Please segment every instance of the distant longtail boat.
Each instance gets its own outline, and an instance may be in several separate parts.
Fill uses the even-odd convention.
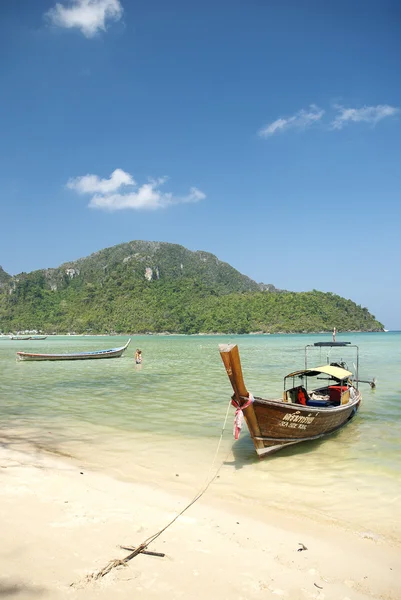
[[[106,359],[107,358],[119,358],[127,348],[131,340],[130,338],[127,343],[123,347],[87,352],[55,354],[49,354],[29,353],[21,351],[17,352],[17,359],[21,361],[49,361],[72,360]]]

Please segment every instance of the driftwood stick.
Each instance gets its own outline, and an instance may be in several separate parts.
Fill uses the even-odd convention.
[[[149,555],[154,556],[161,557],[165,557],[165,553],[154,552],[152,551],[142,550],[141,554]],[[134,551],[136,549],[133,547],[120,546],[120,548],[126,550],[130,551]]]

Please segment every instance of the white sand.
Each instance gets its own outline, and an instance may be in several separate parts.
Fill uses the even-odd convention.
[[[120,545],[136,546],[167,524],[192,498],[173,495],[145,485],[117,480],[108,475],[90,470],[71,459],[58,457],[28,447],[18,450],[0,446],[0,516],[1,520],[0,579],[0,598],[74,598],[87,600],[113,598],[214,599],[247,600],[273,598],[333,600],[401,599],[401,548],[386,541],[371,539],[335,526],[291,516],[291,512],[269,510],[266,514],[248,515],[245,507],[228,506],[226,510],[209,505],[208,492],[152,544],[147,550],[166,553],[164,558],[142,555],[137,556],[124,567],[119,567],[98,581],[87,581],[87,576],[104,568],[111,560],[125,557],[129,552],[120,549]],[[301,542],[307,549],[299,552]]]

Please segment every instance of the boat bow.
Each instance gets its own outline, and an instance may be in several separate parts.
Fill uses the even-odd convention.
[[[261,434],[253,406],[253,402],[250,402],[250,395],[246,388],[244,383],[240,358],[239,353],[238,346],[234,344],[220,344],[219,351],[234,392],[233,399],[236,403],[239,409],[241,410],[246,422],[257,451],[264,447],[263,441],[257,439]]]

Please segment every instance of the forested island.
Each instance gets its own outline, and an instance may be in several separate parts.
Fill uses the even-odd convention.
[[[99,251],[87,257],[52,268],[11,276],[0,267],[0,333],[31,330],[60,334],[72,333],[87,334],[121,334],[168,333],[185,334],[208,333],[289,333],[331,331],[335,325],[340,331],[383,331],[383,326],[368,310],[340,296],[315,290],[308,292],[294,292],[276,289],[274,285],[255,282],[212,254],[201,251],[193,252],[179,245],[161,242],[132,241]]]

